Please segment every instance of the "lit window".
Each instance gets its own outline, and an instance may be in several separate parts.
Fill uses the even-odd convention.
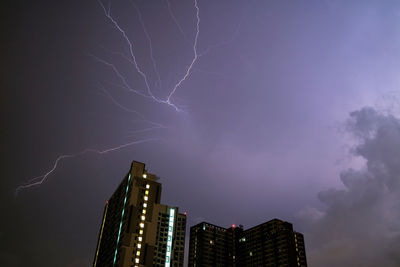
[[[147,203],[144,203],[143,206],[145,209],[147,207]]]
[[[139,263],[139,258],[136,258],[135,261],[137,263]]]
[[[147,191],[146,189],[145,194],[148,195],[149,193],[148,189]]]
[[[213,244],[213,240],[210,240],[210,244]]]
[[[143,234],[143,230],[141,229],[140,228],[139,234],[143,235],[141,234]]]
[[[148,196],[144,196],[144,200],[147,201],[148,200]]]
[[[140,249],[141,248],[141,244],[140,243],[136,246]]]
[[[146,214],[146,209],[143,209],[142,212],[144,214]]]
[[[147,178],[147,175],[145,174],[143,174],[143,178]]]
[[[140,251],[137,251],[136,255],[139,256],[140,256]]]
[[[141,216],[141,220],[145,220],[145,216]]]
[[[150,187],[150,185],[148,184],[146,184],[146,189],[149,189]]]
[[[253,254],[254,253],[250,252],[250,256],[253,256]]]
[[[142,241],[142,237],[139,237],[138,240],[141,241]]]
[[[140,228],[144,228],[144,223],[140,223]]]

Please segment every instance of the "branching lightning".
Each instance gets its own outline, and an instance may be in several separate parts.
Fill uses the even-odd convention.
[[[98,61],[112,68],[125,86],[131,91],[143,97],[151,98],[158,103],[166,104],[172,107],[177,111],[181,111],[171,100],[176,91],[190,75],[193,67],[199,57],[197,49],[198,39],[200,32],[200,12],[197,0],[194,0],[194,4],[196,11],[196,31],[193,46],[193,58],[186,70],[183,76],[172,88],[166,99],[162,99],[155,96],[148,81],[148,77],[139,65],[134,51],[134,47],[133,43],[128,36],[126,32],[119,24],[115,18],[111,15],[111,6],[107,10],[102,1],[98,0],[103,10],[105,15],[121,35],[128,45],[130,56],[129,62],[131,62],[137,71],[142,77],[146,87],[147,95],[137,90],[132,89],[115,66],[111,63],[99,58],[96,58]],[[159,80],[159,84],[161,85],[161,79],[156,67],[151,40],[150,36],[147,31],[140,12],[136,5],[131,1],[138,15],[138,17],[149,44],[151,60],[155,71]],[[171,11],[174,21],[178,22]]]
[[[167,6],[168,11],[172,19],[182,35],[185,41],[187,41],[186,35],[185,34],[180,24],[174,14],[172,10],[171,5],[169,0],[166,0]]]
[[[197,20],[196,25],[196,31],[195,38],[193,46],[193,50],[194,56],[191,63],[190,64],[187,69],[185,74],[178,82],[173,88],[168,97],[166,102],[171,104],[171,98],[176,91],[181,85],[188,77],[189,76],[194,65],[198,58],[197,47],[198,39],[200,31],[200,18],[199,13],[200,11],[198,5],[197,0],[194,0],[194,4],[196,9],[196,16]]]
[[[151,59],[154,71],[156,73],[158,81],[158,86],[161,87],[162,87],[161,76],[157,69],[157,66],[156,61],[153,54],[153,48],[151,39],[149,34],[146,28],[143,20],[142,15],[139,9],[134,3],[132,0],[130,0],[131,3],[134,7],[138,15],[138,18],[144,32],[149,45],[150,55],[150,59]]]
[[[133,92],[145,97],[149,97],[158,103],[166,104],[172,107],[177,111],[181,111],[171,100],[171,99],[176,91],[187,78],[189,76],[193,66],[198,59],[197,48],[197,44],[199,33],[199,26],[200,22],[199,11],[197,0],[194,0],[194,4],[196,9],[196,32],[195,39],[193,47],[194,57],[187,69],[184,76],[177,82],[168,95],[167,99],[160,99],[154,95],[148,80],[148,77],[139,65],[134,51],[134,47],[133,43],[128,36],[126,32],[119,24],[116,19],[112,16],[111,11],[111,6],[107,10],[103,3],[99,0],[99,4],[100,4],[103,10],[105,15],[108,19],[114,26],[119,32],[128,45],[131,61],[130,61],[134,66],[136,70],[142,77],[146,87],[147,95],[145,95],[136,90],[130,90]],[[153,63],[153,67],[159,79],[159,83],[161,86],[161,79],[156,67],[155,60],[153,56],[151,39],[147,31],[140,13],[139,9],[134,5],[138,15],[139,20],[144,31],[147,39],[149,43],[152,63]],[[126,79],[122,78],[118,70],[113,64],[101,59],[96,58],[101,62],[113,68],[114,72],[118,75],[124,84],[127,88],[131,88],[127,84]]]
[[[106,6],[101,0],[97,0],[106,18],[121,36],[128,48],[128,54],[120,52],[107,52],[111,55],[117,56],[128,62],[139,75],[144,82],[145,88],[138,89],[133,87],[116,64],[112,62],[94,55],[90,55],[96,61],[110,68],[117,78],[120,84],[112,84],[140,97],[152,100],[158,104],[163,104],[173,108],[177,112],[183,111],[177,106],[172,101],[176,92],[189,77],[193,70],[194,66],[200,57],[207,53],[212,47],[207,48],[205,52],[201,53],[198,52],[198,43],[200,32],[200,10],[198,4],[198,0],[194,0],[195,18],[195,34],[192,46],[193,57],[183,74],[171,88],[170,90],[166,90],[166,97],[162,98],[155,95],[148,77],[145,71],[138,62],[135,49],[134,43],[130,38],[126,30],[120,25],[118,21],[112,14],[111,0]],[[73,158],[89,153],[105,154],[138,144],[148,142],[160,140],[162,138],[147,138],[133,141],[103,150],[88,148],[74,154],[65,154],[57,157],[51,169],[43,175],[36,177],[17,187],[15,193],[17,194],[22,190],[40,185],[46,181],[50,175],[54,174],[61,162],[66,159]],[[145,122],[148,126],[140,129],[136,129],[128,132],[133,138],[136,133],[142,133],[158,129],[164,129],[168,128],[160,123],[149,120],[141,113],[127,107],[116,100],[103,84],[99,83],[98,87],[115,106],[124,111],[134,114],[139,118],[141,122]],[[157,68],[157,64],[154,55],[153,46],[150,34],[146,28],[142,15],[138,6],[131,0],[129,0],[133,7],[135,8],[138,20],[145,35],[149,49],[152,68],[157,78],[155,84],[158,89],[162,89],[163,85],[160,73]],[[186,41],[187,40],[183,30],[173,12],[169,0],[166,0],[168,11],[175,24]]]
[[[41,185],[44,181],[45,182],[49,175],[50,175],[55,172],[58,166],[59,162],[63,160],[64,159],[77,157],[87,153],[91,152],[99,154],[104,154],[118,150],[124,148],[138,144],[146,142],[155,141],[160,139],[154,138],[150,138],[148,139],[141,140],[137,141],[134,141],[127,143],[114,147],[104,150],[90,149],[92,148],[85,149],[77,153],[73,154],[67,154],[59,156],[55,161],[53,166],[48,172],[41,176],[36,177],[28,181],[26,184],[18,186],[15,192],[16,196],[21,190],[35,186]]]

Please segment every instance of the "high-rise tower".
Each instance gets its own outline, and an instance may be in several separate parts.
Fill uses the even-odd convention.
[[[145,171],[145,164],[134,161],[128,173],[111,197],[106,203],[100,230],[93,267],[107,267],[116,266],[121,267],[166,266],[183,266],[186,222],[186,214],[180,214],[178,208],[160,204],[161,194],[161,184],[157,182],[158,177]]]
[[[241,226],[237,227],[233,226],[227,229],[204,222],[191,227],[190,232],[189,257],[189,267],[212,266],[223,266],[252,267],[256,266],[285,267],[307,267],[304,240],[303,234],[294,231],[291,223],[282,221],[277,219],[272,220],[246,230]]]
[[[189,266],[221,266],[228,267],[237,266],[236,263],[237,236],[243,232],[243,228],[233,226],[227,229],[204,222],[190,228],[189,259]]]

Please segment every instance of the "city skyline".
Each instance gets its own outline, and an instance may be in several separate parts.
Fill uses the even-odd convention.
[[[89,266],[93,263],[104,205],[124,177],[132,160],[144,161],[153,173],[160,174],[163,187],[163,202],[187,212],[187,225],[192,226],[204,221],[222,225],[242,224],[246,228],[277,218],[291,223],[306,237],[307,266],[399,267],[400,233],[400,79],[400,28],[399,24],[400,2],[389,0],[357,0],[251,1],[161,0],[19,1],[5,0],[0,11],[0,100],[2,177],[0,183],[1,220],[0,225],[0,266],[65,267]]]

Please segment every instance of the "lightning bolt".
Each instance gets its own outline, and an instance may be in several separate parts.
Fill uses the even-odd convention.
[[[158,86],[161,87],[162,87],[161,78],[160,74],[157,69],[157,65],[155,59],[154,59],[152,42],[149,34],[146,28],[143,20],[142,15],[139,9],[134,3],[132,0],[130,2],[134,7],[138,15],[138,18],[140,23],[142,27],[143,32],[144,32],[149,45],[150,56],[151,62],[152,60],[153,69],[157,76],[158,82]]]
[[[141,97],[151,99],[157,103],[164,104],[174,108],[178,112],[183,111],[175,105],[171,100],[176,92],[189,77],[192,72],[194,66],[199,58],[199,54],[197,48],[200,31],[200,10],[198,4],[198,0],[194,0],[194,7],[196,11],[196,29],[195,36],[192,48],[193,52],[193,57],[182,76],[169,91],[165,100],[154,95],[147,76],[145,72],[138,63],[135,53],[135,48],[126,31],[111,14],[111,1],[106,7],[101,0],[98,0],[105,16],[120,34],[127,45],[129,49],[129,56],[119,52],[112,52],[111,54],[119,56],[130,63],[141,77],[145,85],[145,90],[138,90],[132,87],[126,78],[115,64],[104,59],[98,57],[94,55],[89,55],[98,62],[110,68],[118,78],[121,84],[117,86],[122,88]],[[54,173],[61,162],[67,159],[78,157],[88,153],[104,154],[117,151],[127,147],[142,143],[160,140],[160,138],[147,138],[149,139],[136,140],[103,150],[88,148],[73,154],[66,154],[58,156],[50,169],[45,174],[29,180],[24,184],[17,187],[15,191],[16,196],[22,190],[41,185]],[[167,127],[159,123],[148,120],[140,112],[131,109],[118,102],[104,86],[100,84],[99,88],[111,101],[117,107],[124,111],[136,114],[142,121],[152,125],[149,127],[129,132],[133,134],[141,133],[157,129],[165,129]],[[153,71],[157,74],[157,86],[161,88],[162,84],[161,76],[158,71],[156,61],[154,57],[152,42],[139,9],[134,3],[130,0],[136,11],[140,24],[148,42]],[[185,35],[177,20],[172,12],[169,1],[167,0],[168,8],[171,16],[181,33]]]
[[[112,152],[124,148],[138,144],[146,142],[160,140],[157,138],[150,138],[148,139],[141,140],[137,141],[134,141],[127,143],[114,147],[104,150],[90,149],[92,148],[85,149],[77,153],[73,154],[67,154],[59,156],[55,161],[52,168],[47,172],[44,175],[36,177],[28,181],[26,184],[18,186],[16,189],[15,193],[16,197],[20,191],[24,189],[40,185],[47,180],[48,177],[53,173],[54,173],[58,166],[60,161],[61,161],[68,158],[74,158],[85,154],[91,152],[99,154],[104,154]]]
[[[173,87],[166,99],[162,99],[158,98],[153,94],[150,86],[148,80],[147,76],[138,63],[135,55],[133,42],[131,41],[126,32],[119,24],[115,18],[111,14],[111,6],[107,10],[103,3],[99,0],[99,3],[103,10],[105,15],[108,19],[115,27],[119,32],[128,45],[130,54],[130,61],[133,65],[138,73],[141,75],[146,86],[147,92],[147,96],[136,90],[130,90],[133,92],[137,93],[142,96],[152,98],[155,102],[166,104],[172,107],[177,111],[181,111],[171,100],[176,91],[189,76],[191,73],[193,67],[199,57],[197,49],[198,39],[200,32],[200,10],[198,4],[198,0],[194,0],[194,6],[196,10],[196,30],[193,47],[192,47],[194,56],[191,62],[187,68],[183,76]],[[138,8],[134,5],[135,8],[138,14],[138,17],[147,39],[149,43],[151,56],[153,53],[151,39],[145,26],[142,17]],[[118,75],[124,84],[127,88],[131,88],[127,84],[126,79],[122,78],[120,73],[116,67],[112,64],[104,60],[97,58],[98,61],[103,63],[113,68],[114,72]],[[151,57],[153,64],[153,68],[157,70],[155,62],[154,57]],[[156,72],[159,78],[160,76],[156,70]],[[161,78],[159,83],[161,84]]]
[[[198,58],[197,47],[198,39],[200,31],[200,18],[199,13],[200,11],[198,5],[197,0],[194,0],[194,4],[196,9],[196,16],[197,20],[196,25],[196,31],[195,38],[193,46],[193,50],[194,56],[190,64],[187,69],[185,74],[178,82],[173,88],[168,97],[166,102],[169,103],[171,102],[171,99],[173,95],[176,91],[181,85],[188,77],[190,74],[194,64],[195,64]]]
[[[171,17],[178,29],[182,35],[185,41],[187,41],[186,35],[185,34],[180,24],[174,14],[172,10],[171,5],[169,0],[166,0],[167,6],[168,11]]]

